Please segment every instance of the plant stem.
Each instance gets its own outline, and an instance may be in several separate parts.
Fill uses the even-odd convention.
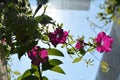
[[[40,72],[40,66],[38,66],[39,76],[40,76],[40,80],[44,80],[42,78],[41,70]]]

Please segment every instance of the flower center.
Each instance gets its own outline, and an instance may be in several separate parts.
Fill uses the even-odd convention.
[[[56,37],[58,38],[62,35],[59,34],[58,33]]]
[[[101,42],[101,45],[105,44],[104,43],[103,39]]]

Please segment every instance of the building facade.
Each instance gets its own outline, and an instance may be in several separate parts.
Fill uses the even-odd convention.
[[[114,39],[114,42],[112,46],[112,51],[110,53],[106,53],[104,54],[101,62],[105,61],[103,62],[106,62],[108,64],[108,68],[109,68],[107,72],[103,72],[101,67],[102,65],[102,62],[101,64],[99,68],[98,73],[96,77],[96,80],[120,80],[120,25],[119,25],[115,23],[114,23],[111,31],[111,35]]]

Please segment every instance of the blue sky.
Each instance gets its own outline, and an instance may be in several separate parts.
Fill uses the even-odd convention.
[[[85,11],[79,10],[81,11],[71,10],[64,10],[48,9],[46,13],[51,16],[54,20],[59,23],[63,23],[64,25],[64,29],[66,30],[70,30],[70,33],[74,35],[74,36],[76,39],[78,35],[80,36],[84,35],[85,36],[85,40],[88,41],[88,38],[92,36],[93,37],[95,37],[97,35],[92,29],[92,27],[90,27],[90,23],[87,21],[87,17],[94,22],[100,26],[102,26],[102,25],[97,18],[96,20],[97,12],[102,11],[99,8],[99,4],[103,3],[105,1],[103,0],[92,0],[91,3],[91,5],[89,11]],[[94,59],[93,66],[91,66],[87,67],[84,61],[82,61],[78,63],[73,64],[72,61],[73,59],[70,58],[65,49],[61,49],[65,56],[64,58],[58,58],[62,60],[63,60],[64,64],[61,65],[61,66],[66,73],[66,75],[64,75],[49,71],[47,71],[43,74],[46,75],[49,79],[50,80],[95,80],[95,79],[99,65],[102,55],[102,54],[95,51],[93,53],[99,60],[98,60],[92,55],[89,53],[88,53],[83,57],[86,59]],[[17,55],[12,56],[13,59],[12,64],[12,69],[15,70],[20,71],[22,73],[27,69],[31,68],[30,67],[31,62],[28,58],[27,56],[23,56],[20,61],[17,59]],[[32,8],[33,10],[37,7],[35,7],[35,2],[34,0],[30,0],[30,1],[32,4]],[[95,30],[97,33],[101,31],[100,29],[96,28],[96,30]],[[105,27],[112,27],[111,26],[111,24]],[[109,28],[108,33],[109,35],[110,28]],[[40,14],[40,10],[37,15]]]

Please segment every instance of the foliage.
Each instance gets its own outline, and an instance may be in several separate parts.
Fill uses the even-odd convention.
[[[90,52],[97,48],[102,46],[102,51],[98,50],[100,52],[104,52],[106,47],[111,49],[111,46],[112,42],[109,43],[109,45],[106,45],[106,41],[108,43],[109,41],[113,41],[113,39],[109,36],[107,34],[107,38],[108,36],[110,40],[108,41],[103,36],[101,37],[98,36],[102,33],[99,33],[97,36],[97,41],[95,40],[96,38],[92,38],[91,41],[85,43],[84,36],[80,37],[77,38],[79,39],[74,40],[72,35],[70,35],[70,31],[65,31],[63,28],[63,24],[59,24],[54,21],[51,17],[45,14],[46,8],[47,8],[45,5],[43,13],[41,15],[35,16],[38,11],[42,6],[43,5],[41,1],[33,14],[28,0],[20,0],[15,2],[11,0],[9,2],[9,0],[5,2],[4,1],[0,2],[0,38],[1,42],[0,44],[4,46],[4,49],[6,52],[7,53],[4,58],[13,54],[18,54],[18,58],[21,59],[22,56],[27,54],[31,60],[31,69],[26,70],[23,75],[22,75],[17,79],[20,80],[48,80],[47,77],[42,75],[43,72],[49,70],[63,74],[65,74],[64,70],[59,66],[64,63],[61,60],[57,59],[50,59],[49,56],[57,56],[64,57],[64,53],[62,53],[62,51],[56,48],[60,43],[61,45],[62,43],[61,48],[65,48],[69,56],[75,55],[77,56],[73,61],[73,63],[79,62],[79,61],[83,60],[85,61],[87,65],[92,65],[93,60],[89,59],[90,60],[84,60],[83,57],[87,52]],[[38,46],[38,41],[42,42],[40,43],[48,46],[40,47],[42,46],[36,47],[37,44]],[[19,74],[18,72],[14,72],[15,74]],[[52,33],[50,29],[54,30],[53,31]],[[107,52],[108,52],[112,50],[108,50]],[[35,62],[37,62],[38,61],[37,65]]]
[[[120,1],[118,0],[106,0],[105,3],[100,5],[100,8],[104,10],[103,12],[99,12],[98,14],[98,18],[102,21],[105,21],[106,24],[111,23],[109,22],[114,21],[118,23],[119,25],[120,23],[120,17],[119,19],[120,13]]]

